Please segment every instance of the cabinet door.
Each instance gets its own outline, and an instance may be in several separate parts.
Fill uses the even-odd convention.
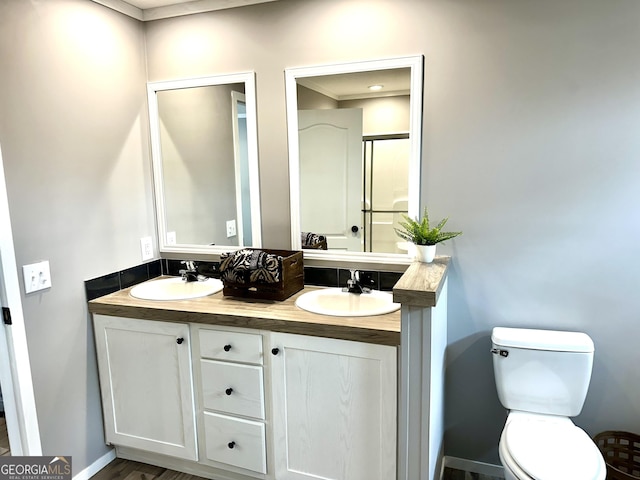
[[[340,340],[276,333],[271,335],[272,356],[273,426],[276,476],[278,480],[324,479],[331,480],[390,480],[396,478],[396,406],[397,390],[396,375],[397,349],[392,347]]]
[[[196,460],[195,422],[188,325],[163,322],[94,315],[94,323],[103,407],[106,439],[109,443],[187,459]]]

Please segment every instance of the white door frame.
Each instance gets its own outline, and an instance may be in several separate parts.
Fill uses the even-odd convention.
[[[16,263],[1,147],[0,149],[0,305],[10,309],[12,325],[0,324],[0,380],[10,447],[12,456],[41,456],[42,452],[27,344],[18,274]]]
[[[236,200],[236,231],[239,247],[245,246],[244,239],[244,203],[242,187],[242,150],[240,145],[241,139],[239,121],[239,103],[246,104],[245,94],[235,91],[231,91],[232,103],[232,127],[234,151],[235,190]]]

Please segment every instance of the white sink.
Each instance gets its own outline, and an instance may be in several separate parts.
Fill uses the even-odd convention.
[[[313,313],[334,316],[367,316],[380,315],[393,312],[400,308],[400,304],[393,302],[393,297],[391,293],[373,290],[369,293],[357,294],[344,292],[339,288],[328,288],[326,289],[314,290],[303,294],[296,300],[295,304],[300,308]]]
[[[186,282],[180,277],[174,277],[157,280],[151,280],[137,285],[129,292],[133,297],[146,300],[157,300],[161,301],[172,300],[181,300],[197,298],[207,296],[218,292],[223,289],[223,283],[219,280],[210,278],[205,281]]]

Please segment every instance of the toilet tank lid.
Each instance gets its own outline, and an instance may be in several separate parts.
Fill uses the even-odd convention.
[[[493,328],[491,339],[494,345],[517,348],[566,352],[575,352],[590,353],[594,352],[594,345],[592,340],[587,334],[579,332],[556,331],[548,330],[528,329],[518,328],[497,327]]]

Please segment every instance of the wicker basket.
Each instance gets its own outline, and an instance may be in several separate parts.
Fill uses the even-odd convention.
[[[593,438],[604,457],[607,467],[607,480],[636,480],[640,479],[640,435],[621,431],[606,431],[598,434]]]

